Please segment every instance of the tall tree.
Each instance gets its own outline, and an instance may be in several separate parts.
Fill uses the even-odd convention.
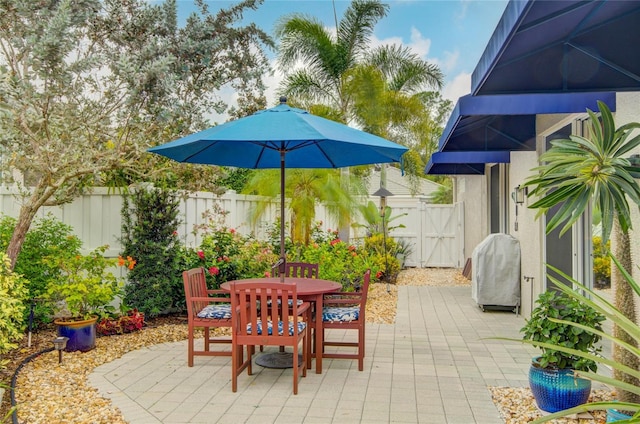
[[[306,109],[312,110],[315,105],[323,105],[323,116],[348,124],[351,119],[351,98],[345,91],[345,83],[346,73],[361,63],[370,46],[369,41],[376,23],[387,14],[389,6],[377,0],[354,0],[346,10],[342,19],[336,25],[335,34],[329,31],[318,19],[300,14],[285,16],[277,23],[275,33],[279,40],[278,53],[278,62],[280,69],[286,74],[280,89],[285,95],[292,96]],[[347,240],[349,233],[350,215],[346,214],[339,218],[340,237]],[[343,190],[348,191],[349,172],[346,168],[342,173]]]
[[[442,88],[443,75],[438,67],[425,61],[406,47],[394,45],[376,47],[366,55],[363,63],[347,73],[346,90],[353,99],[353,115],[356,122],[366,131],[406,145],[421,146],[415,139],[420,140],[432,135],[421,131],[436,129],[430,111],[430,105],[424,101],[432,98],[426,90]],[[412,187],[417,190],[420,175],[424,166],[419,155],[411,154],[404,157]],[[386,186],[385,172],[381,172],[381,185]]]
[[[629,235],[632,225],[630,209],[627,197],[636,205],[640,205],[640,186],[635,178],[640,178],[640,168],[633,166],[626,156],[640,144],[640,123],[635,122],[616,128],[612,114],[606,104],[598,102],[601,118],[589,110],[589,135],[585,137],[573,135],[566,139],[552,141],[552,147],[539,158],[541,165],[533,169],[536,173],[525,184],[533,188],[529,195],[541,197],[529,207],[540,210],[539,216],[545,213],[553,206],[560,205],[558,212],[547,221],[546,232],[562,226],[561,235],[580,218],[591,202],[595,202],[602,215],[602,241],[605,245],[614,228],[615,242],[615,255],[629,274],[633,271]],[[632,321],[636,322],[633,288],[624,281],[618,274],[612,279],[616,282],[615,307]],[[637,356],[616,345],[613,352],[615,360],[634,369],[640,369],[640,363]],[[637,347],[636,340],[614,325],[614,333],[617,338]],[[637,379],[616,369],[616,378],[636,386],[640,385]],[[617,399],[638,403],[640,398],[632,393],[621,390]]]
[[[177,27],[176,0],[156,5],[140,0],[0,0],[0,166],[4,182],[17,184],[21,188],[22,204],[16,228],[6,252],[14,264],[32,220],[41,207],[66,204],[99,182],[110,179],[138,177],[150,173],[176,181],[179,167],[168,171],[158,167],[159,160],[142,154],[148,147],[206,127],[208,112],[223,112],[226,106],[216,94],[220,88],[231,85],[239,92],[241,109],[251,109],[250,104],[263,99],[262,75],[268,70],[268,63],[262,49],[273,44],[269,37],[253,24],[242,26],[238,24],[245,10],[257,8],[262,0],[246,0],[212,15],[202,0],[195,0],[200,10],[191,15],[183,27]]]
[[[344,90],[346,73],[362,62],[366,54],[370,49],[370,40],[374,27],[379,20],[386,16],[389,6],[377,0],[354,0],[347,9],[339,23],[335,34],[331,32],[317,19],[299,14],[284,17],[277,23],[275,33],[279,40],[278,53],[278,65],[285,74],[281,89],[283,93],[294,97],[307,109],[316,104],[322,104],[335,110],[343,123],[349,123],[352,98]]]

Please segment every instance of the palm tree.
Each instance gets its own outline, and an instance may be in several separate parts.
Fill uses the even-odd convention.
[[[373,49],[368,45],[375,24],[387,14],[388,6],[377,0],[354,0],[347,9],[341,21],[336,23],[336,35],[332,34],[318,20],[298,14],[283,18],[276,27],[276,36],[279,40],[278,57],[279,65],[286,75],[280,90],[310,110],[322,110],[322,115],[346,123],[358,123],[360,127],[372,133],[401,143],[398,128],[404,128],[405,133],[416,127],[415,123],[428,116],[418,94],[427,88],[442,88],[443,76],[439,68],[421,59],[407,48],[396,46],[384,46]],[[339,218],[341,232],[348,232],[349,213]],[[423,167],[418,164],[410,164],[406,169],[422,171]],[[412,183],[417,186],[416,171]],[[385,185],[384,171],[381,176]],[[301,63],[304,67],[294,68]]]
[[[587,110],[590,117],[589,138],[573,135],[569,139],[553,140],[551,148],[539,157],[541,165],[533,169],[537,173],[528,179],[525,185],[533,187],[529,194],[541,198],[529,207],[541,210],[538,216],[545,213],[553,206],[560,205],[558,212],[547,222],[546,233],[562,225],[561,235],[577,221],[593,200],[602,214],[602,240],[605,244],[614,230],[616,244],[614,257],[618,258],[628,274],[632,272],[629,235],[632,226],[628,196],[635,205],[640,205],[640,187],[635,179],[640,177],[640,168],[633,166],[625,156],[640,144],[640,135],[632,136],[635,130],[640,128],[640,123],[630,123],[616,129],[611,111],[604,103],[598,102],[601,119],[592,111]],[[616,282],[615,307],[632,321],[636,323],[633,289],[614,273],[613,278]],[[637,370],[640,364],[637,357],[616,345],[613,352],[615,360]],[[637,342],[616,325],[614,329],[615,336],[637,347]],[[620,391],[618,400],[639,403],[640,397],[630,392]],[[637,379],[615,369],[616,378],[634,385],[640,385]]]
[[[341,188],[339,171],[331,169],[291,169],[287,171],[286,197],[291,199],[289,206],[290,212],[291,238],[294,243],[300,243],[309,244],[312,229],[315,219],[315,205],[318,201],[334,207],[328,208],[337,218],[354,209],[357,196],[365,194],[365,188],[361,181],[354,178],[350,185],[353,189],[350,193]],[[279,170],[264,170],[254,172],[250,180],[244,188],[244,193],[258,193],[262,195],[274,197],[279,195],[280,174]],[[268,203],[261,203],[253,212],[252,218],[257,219],[264,211]]]
[[[389,6],[377,0],[354,0],[346,10],[344,16],[337,26],[335,35],[329,32],[319,20],[299,14],[284,17],[276,26],[275,34],[280,43],[278,47],[278,62],[280,68],[286,75],[281,88],[285,95],[292,96],[309,108],[315,104],[323,104],[335,110],[341,118],[341,122],[348,123],[352,99],[344,92],[345,74],[360,63],[369,49],[369,41],[376,23],[387,14]],[[300,64],[304,64],[302,68],[294,68]]]

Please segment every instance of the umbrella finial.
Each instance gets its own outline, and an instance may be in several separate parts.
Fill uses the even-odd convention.
[[[286,104],[287,102],[287,97],[285,96],[281,96],[280,99],[280,104]]]

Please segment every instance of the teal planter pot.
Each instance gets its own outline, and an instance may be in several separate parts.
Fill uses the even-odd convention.
[[[541,410],[552,413],[570,408],[586,403],[589,397],[591,389],[591,381],[586,379],[575,377],[572,369],[547,369],[536,366],[536,357],[531,366],[529,372],[529,384],[537,404]]]
[[[58,320],[54,321],[58,328],[57,335],[63,337],[67,337],[68,339],[65,351],[67,352],[80,351],[85,352],[95,348],[96,334],[96,323],[98,318],[96,317],[90,319],[81,321],[62,321]]]

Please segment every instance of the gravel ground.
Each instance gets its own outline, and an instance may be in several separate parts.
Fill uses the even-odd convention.
[[[113,406],[110,401],[99,396],[96,390],[87,384],[87,377],[95,367],[120,357],[126,353],[152,344],[183,340],[187,337],[186,322],[148,327],[135,333],[98,339],[94,350],[86,353],[65,353],[63,363],[59,365],[57,352],[45,353],[24,365],[18,377],[15,397],[18,404],[18,416],[21,424],[42,423],[50,424],[95,423],[116,424],[125,422],[118,409]],[[397,300],[397,285],[421,285],[444,286],[471,285],[468,279],[462,276],[458,269],[408,269],[401,272],[395,285],[371,284],[367,305],[367,321],[392,324],[395,319]],[[496,404],[507,424],[516,424],[529,422],[539,416],[529,389],[490,387]],[[599,423],[605,420],[596,415],[596,420],[564,420],[555,422],[570,423]],[[5,403],[9,397],[5,395]],[[601,396],[601,392],[594,395]]]

